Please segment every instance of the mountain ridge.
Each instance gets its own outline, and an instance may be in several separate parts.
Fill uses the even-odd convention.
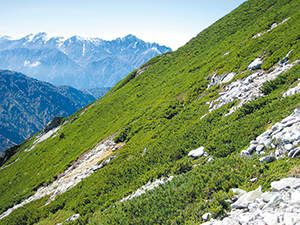
[[[46,33],[42,32],[41,33],[28,35],[20,39],[12,39],[5,36],[1,36],[0,47],[0,68],[19,71],[26,74],[30,74],[31,76],[40,80],[52,83],[56,85],[67,85],[72,86],[78,89],[87,89],[103,87],[111,87],[133,70],[141,65],[151,58],[172,49],[153,43],[145,42],[133,35],[128,35],[123,38],[118,38],[111,41],[107,41],[97,38],[83,38],[78,36],[74,36],[69,38],[59,37],[49,37]]]

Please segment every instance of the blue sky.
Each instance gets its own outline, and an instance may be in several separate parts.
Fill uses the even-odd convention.
[[[132,34],[145,41],[150,42],[155,42],[170,47],[174,50],[183,45],[200,32],[220,18],[229,13],[246,0],[136,0],[24,0],[1,0],[0,35],[6,35],[16,38],[20,38],[32,33],[45,32],[52,36],[59,36],[70,37],[76,35],[83,37],[97,37],[106,40],[110,40]]]

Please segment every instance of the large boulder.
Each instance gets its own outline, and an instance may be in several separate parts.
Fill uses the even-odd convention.
[[[260,187],[253,191],[248,192],[239,197],[239,199],[234,203],[231,206],[232,209],[242,209],[247,208],[250,203],[254,200],[261,197],[262,193],[261,191],[262,189],[261,185]]]
[[[296,188],[300,187],[300,178],[297,178],[291,177],[289,178],[285,178],[279,181],[272,182],[271,185],[272,190],[277,191],[279,191],[286,188],[292,188],[296,189]]]

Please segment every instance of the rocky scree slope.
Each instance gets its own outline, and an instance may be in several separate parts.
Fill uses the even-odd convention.
[[[34,78],[51,83],[55,85],[68,85],[78,89],[90,89],[104,87],[112,87],[129,73],[156,55],[172,50],[170,48],[153,43],[147,43],[140,39],[132,35],[110,41],[106,41],[98,38],[83,38],[78,36],[74,36],[70,38],[58,37],[50,37],[45,33],[39,33],[37,34],[30,34],[23,38],[14,40],[6,36],[0,37],[0,68],[18,71],[29,75]]]
[[[0,152],[15,144],[19,144],[32,135],[40,130],[55,116],[69,116],[81,108],[96,100],[92,95],[83,93],[83,92],[68,86],[62,86],[58,87],[53,85],[30,78],[20,73],[0,70],[0,110],[0,124],[1,128],[0,139]]]
[[[276,181],[271,183],[271,190],[263,193],[262,194],[261,187],[253,191],[247,193],[245,190],[237,189],[231,189],[236,195],[232,198],[235,202],[231,204],[232,211],[228,212],[227,217],[222,220],[217,220],[211,219],[210,222],[202,223],[205,225],[225,225],[231,224],[260,225],[274,225],[281,224],[292,225],[300,224],[300,193],[299,189],[300,185],[300,179],[291,177]],[[210,213],[204,215],[204,220],[208,220]],[[232,202],[232,200],[228,200],[228,202]]]
[[[35,143],[38,134],[20,145],[17,153],[9,159],[0,171],[1,192],[0,207],[2,213],[32,196],[44,185],[50,186],[84,153],[94,148],[100,142],[111,135],[116,134],[114,142],[127,143],[117,151],[117,156],[105,168],[96,171],[46,205],[50,196],[33,201],[15,210],[1,220],[3,224],[25,223],[34,224],[50,218],[50,212],[53,214],[70,211],[80,215],[75,224],[85,223],[98,224],[134,223],[149,224],[154,223],[179,224],[204,222],[202,216],[209,211],[214,219],[222,216],[231,206],[224,201],[230,196],[230,189],[239,187],[249,191],[257,189],[261,185],[266,190],[272,181],[288,176],[291,170],[300,168],[298,157],[288,159],[280,158],[268,164],[259,162],[261,155],[253,154],[249,157],[240,157],[240,152],[248,148],[250,142],[288,116],[299,106],[299,94],[283,98],[282,92],[286,93],[290,88],[294,88],[298,85],[300,52],[299,45],[300,7],[298,1],[250,0],[202,32],[183,47],[174,52],[165,53],[152,59],[121,81],[102,98],[93,104],[80,110],[70,117],[61,121],[61,127],[47,139]],[[248,93],[244,89],[240,96],[230,92],[228,88],[235,84],[242,85],[247,78],[254,75],[245,85],[258,82],[260,88],[254,88],[258,93],[252,99],[237,107],[243,100],[243,93]],[[175,177],[161,187],[124,202],[119,202],[149,182],[168,176]],[[205,152],[209,155],[193,159],[188,157],[189,151],[205,146]],[[226,90],[233,99],[219,107],[213,108]],[[229,74],[231,78],[209,86],[212,80]],[[274,71],[281,71],[278,75],[259,83],[267,74],[276,75]],[[287,64],[281,64],[288,54]],[[256,67],[249,67],[253,62],[258,63]],[[215,159],[208,162],[207,157]],[[256,38],[257,33],[263,34]],[[255,182],[248,181],[257,178]]]

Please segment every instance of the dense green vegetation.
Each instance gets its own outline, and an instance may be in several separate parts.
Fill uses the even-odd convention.
[[[246,104],[236,112],[227,117],[223,117],[237,101],[228,104],[200,119],[208,110],[206,102],[216,99],[226,85],[219,85],[206,89],[208,80],[214,73],[221,74],[231,72],[239,73],[236,79],[251,74],[245,71],[250,62],[258,57],[264,57],[263,69],[270,69],[292,49],[290,62],[300,58],[300,32],[299,28],[300,2],[295,0],[250,0],[202,32],[183,47],[174,52],[164,54],[154,58],[143,66],[150,66],[138,77],[135,70],[107,93],[103,98],[68,118],[56,136],[38,144],[32,151],[24,151],[32,146],[35,137],[22,144],[18,152],[5,164],[14,163],[10,166],[0,170],[0,213],[32,194],[44,183],[49,183],[83,153],[108,136],[117,133],[115,141],[125,141],[126,145],[117,152],[117,158],[106,167],[96,172],[46,206],[47,197],[26,205],[1,220],[1,224],[32,224],[54,218],[56,213],[73,212],[81,215],[75,224],[97,223],[108,224],[149,224],[154,223],[177,224],[201,222],[201,215],[209,210],[216,217],[220,216],[229,206],[223,202],[231,194],[228,190],[232,187],[243,187],[249,190],[261,185],[266,189],[271,181],[286,176],[292,167],[299,166],[299,160],[295,159],[291,161],[279,160],[269,165],[260,164],[255,157],[247,160],[239,157],[240,151],[246,148],[251,140],[291,113],[299,105],[300,95],[283,98],[281,92],[296,84],[300,69],[298,65],[272,82],[265,84],[262,89],[266,96]],[[176,174],[175,180],[148,194],[124,203],[117,202],[143,185],[160,177]],[[187,157],[187,152],[200,146],[205,146],[207,152],[216,159],[213,163],[203,164],[205,159],[192,160]],[[274,22],[279,23],[289,17],[286,22],[258,38],[251,38],[257,33],[267,31]],[[258,176],[258,181],[249,185],[248,180]],[[194,163],[200,165],[192,170]],[[149,149],[144,153],[145,148]]]

